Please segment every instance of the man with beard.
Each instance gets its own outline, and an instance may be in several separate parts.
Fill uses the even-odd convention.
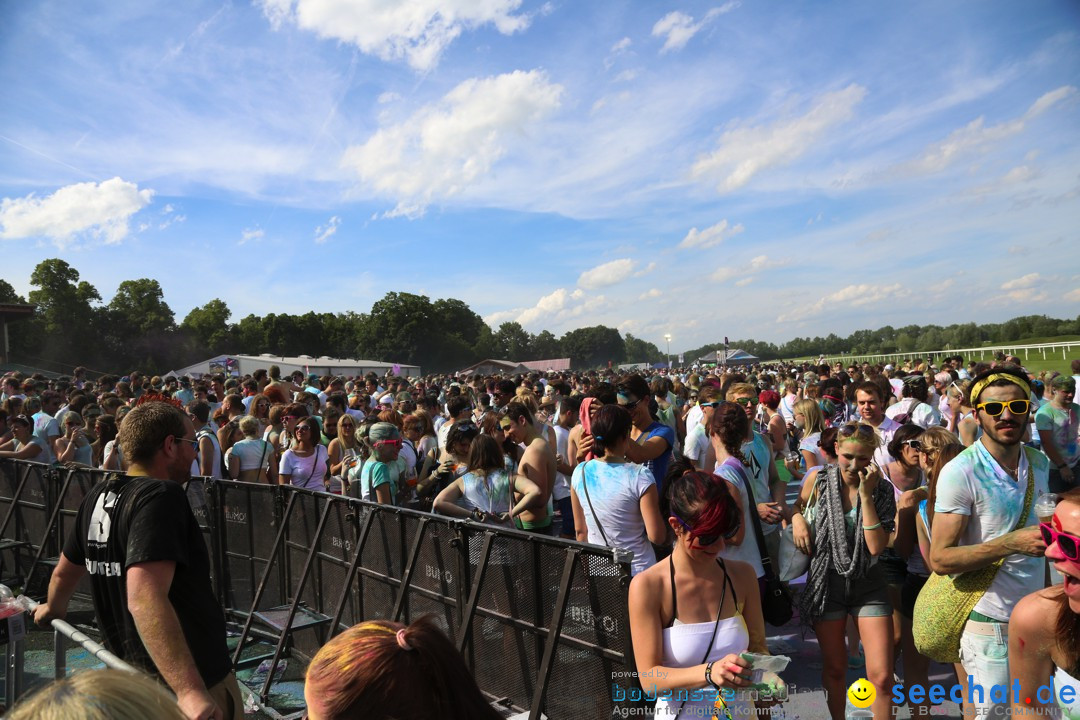
[[[1003,561],[991,583],[968,617],[961,639],[960,658],[972,685],[981,685],[985,694],[992,685],[1009,685],[1008,620],[1016,603],[1026,595],[1044,587],[1046,546],[1041,539],[1033,501],[1048,488],[1049,461],[1041,452],[1024,448],[1022,442],[1030,411],[1030,384],[1026,377],[1008,365],[978,374],[970,389],[969,401],[984,435],[945,466],[939,475],[931,533],[930,561],[936,573],[955,574],[979,570],[998,561]],[[1009,705],[994,703],[990,696],[973,693],[979,715],[1005,716]]]
[[[166,402],[147,402],[131,410],[120,427],[119,440],[129,464],[127,475],[113,474],[90,490],[79,510],[75,526],[68,537],[50,582],[47,601],[35,610],[35,621],[42,626],[66,614],[68,603],[79,581],[89,572],[95,611],[107,647],[118,656],[164,680],[176,695],[179,708],[190,718],[242,719],[243,705],[228,654],[224,614],[211,589],[209,556],[199,526],[187,500],[184,484],[190,480],[190,469],[196,455],[195,427],[182,410]]]

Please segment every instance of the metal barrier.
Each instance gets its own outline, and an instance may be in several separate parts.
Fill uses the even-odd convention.
[[[331,637],[363,619],[387,619],[406,622],[430,614],[461,651],[482,690],[494,700],[533,719],[607,716],[631,701],[614,699],[613,678],[621,678],[621,688],[633,684],[633,665],[627,606],[631,554],[609,549],[298,488],[196,478],[187,486],[188,497],[211,552],[214,588],[230,620],[243,627],[233,659],[238,670],[269,659],[271,669],[286,653],[307,660]],[[26,579],[51,566],[88,488],[105,476],[105,472],[3,460],[0,464],[0,519],[0,538],[19,542]],[[262,686],[251,689],[267,705],[274,673],[268,672]],[[255,639],[273,647],[273,652],[255,656],[245,651]],[[26,489],[44,489],[43,498]]]

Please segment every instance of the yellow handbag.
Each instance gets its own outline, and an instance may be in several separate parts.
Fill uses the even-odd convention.
[[[954,576],[933,573],[922,588],[915,604],[913,616],[913,637],[916,647],[921,654],[933,660],[944,663],[959,663],[960,640],[967,620],[975,606],[991,585],[1004,559],[982,568]],[[1028,480],[1023,509],[1014,531],[1023,527],[1032,506],[1034,491],[1033,463],[1029,457]]]

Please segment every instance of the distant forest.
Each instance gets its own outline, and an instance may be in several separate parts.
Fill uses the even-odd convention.
[[[534,335],[515,322],[506,322],[494,331],[465,303],[456,299],[437,299],[390,291],[367,312],[249,315],[234,322],[226,302],[218,297],[192,310],[178,324],[157,280],[145,278],[123,281],[109,303],[64,260],[54,258],[40,262],[31,274],[29,298],[18,296],[11,284],[0,278],[0,303],[35,303],[38,307],[33,319],[10,324],[11,361],[67,373],[78,364],[93,370],[167,372],[216,355],[264,353],[358,358],[420,365],[425,372],[454,371],[486,357],[520,361],[570,357],[575,368],[589,368],[627,362],[662,362],[665,356],[655,344],[601,325],[576,329],[557,337],[546,329]],[[729,344],[766,360],[812,356],[820,354],[932,351],[1063,335],[1080,335],[1080,317],[1070,320],[1024,315],[1002,323],[976,324],[887,326],[874,330],[859,330],[846,337],[798,337],[779,345],[747,339],[732,340]],[[706,345],[683,353],[687,363],[721,347],[723,343]]]

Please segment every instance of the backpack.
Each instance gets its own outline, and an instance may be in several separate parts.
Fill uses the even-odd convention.
[[[907,412],[898,414],[894,417],[894,421],[902,425],[912,424],[914,412],[918,407],[924,404],[923,402],[916,400],[914,404],[909,409]]]

